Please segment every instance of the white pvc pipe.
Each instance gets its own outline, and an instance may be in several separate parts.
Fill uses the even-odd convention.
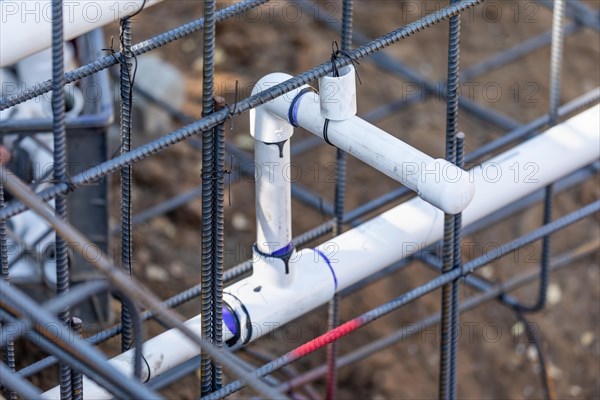
[[[290,180],[283,178],[285,173],[289,174],[290,160],[290,140],[278,143],[266,143],[259,141],[255,141],[256,218],[257,222],[257,234],[256,245],[263,254],[271,254],[289,245],[292,241],[291,222],[291,197]]]
[[[471,203],[462,214],[462,221],[465,226],[481,219],[523,197],[534,192],[591,163],[600,157],[600,104],[551,129],[544,133],[485,162],[469,171],[469,175],[478,189]],[[333,251],[330,261],[338,279],[338,289],[341,290],[377,272],[382,268],[408,256],[442,239],[444,214],[420,199],[415,198],[319,246],[322,251]]]
[[[253,275],[227,288],[226,298],[235,296],[239,304],[230,304],[241,317],[240,303],[247,309],[248,324],[244,324],[240,341],[256,339],[327,302],[333,294],[434,243],[442,238],[443,213],[418,197],[396,207],[312,250],[301,250],[291,264],[295,279],[286,287],[281,287],[270,271],[264,268],[257,269]],[[591,163],[600,157],[600,106],[599,104],[538,136],[493,158],[469,171],[469,175],[478,187],[477,193],[463,214],[463,225],[468,225],[534,192]],[[150,376],[156,376],[198,354],[198,350],[174,329],[147,341],[144,346],[144,354],[151,367]],[[131,376],[133,352],[129,351],[112,359],[111,363]],[[110,398],[107,392],[86,379],[84,385],[84,395],[86,399]],[[45,398],[59,398],[59,388],[43,394]],[[188,322],[199,333],[199,315]],[[232,338],[232,333],[226,329],[225,340]]]
[[[256,245],[259,251],[264,254],[272,254],[279,250],[286,250],[290,247],[292,238],[291,225],[291,180],[289,176],[291,172],[290,141],[294,131],[293,125],[285,118],[278,117],[278,113],[286,113],[290,105],[285,99],[289,98],[293,99],[300,91],[309,86],[303,86],[283,96],[275,101],[264,104],[250,111],[250,132],[255,141],[256,216],[257,224],[257,236]],[[260,80],[253,89],[252,94],[256,94],[273,86],[286,79],[287,75],[281,73],[269,74]]]
[[[475,186],[465,171],[442,159],[435,159],[362,119],[355,116],[342,120],[331,120],[326,124],[326,118],[322,115],[322,111],[333,114],[340,114],[340,110],[335,111],[334,106],[345,99],[335,99],[335,95],[350,90],[346,87],[347,81],[329,77],[329,81],[321,82],[321,86],[329,89],[332,94],[322,98],[315,92],[307,92],[294,105],[292,96],[282,96],[268,103],[268,110],[282,121],[288,122],[289,117],[301,127],[324,139],[324,132],[327,131],[327,138],[330,143],[359,159],[416,192],[421,198],[448,213],[456,214],[464,210],[473,197]],[[292,77],[287,74],[275,73],[266,76],[261,81],[280,83]],[[354,69],[347,69],[344,75],[353,77]],[[340,87],[332,88],[337,83]]]
[[[0,0],[0,57],[0,67],[14,64],[21,59],[51,46],[52,4],[51,0],[34,0],[20,1]],[[65,1],[63,6],[64,32],[65,41],[73,39],[96,28],[115,22],[136,12],[143,5],[143,0],[114,1],[106,0],[99,1],[89,0]],[[145,7],[149,7],[163,0],[147,0]]]

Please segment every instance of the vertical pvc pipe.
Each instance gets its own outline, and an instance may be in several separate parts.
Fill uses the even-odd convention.
[[[259,251],[264,254],[271,255],[279,253],[285,253],[291,245],[292,238],[291,225],[291,176],[293,172],[290,160],[290,139],[277,143],[267,143],[256,140],[255,145],[256,212],[257,227],[256,244]]]

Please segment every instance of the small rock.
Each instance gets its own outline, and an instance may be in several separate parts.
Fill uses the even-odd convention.
[[[223,64],[226,60],[226,54],[224,50],[220,47],[215,48],[214,59],[215,66],[218,66]]]
[[[523,343],[518,343],[516,347],[515,348],[515,353],[520,356],[522,356],[526,353],[527,349],[527,346]]]
[[[197,72],[201,72],[203,69],[203,60],[202,58],[198,58],[193,62],[192,67],[193,71]]]
[[[136,256],[137,260],[137,261],[143,265],[147,265],[150,261],[152,257],[152,256],[150,252],[147,248],[143,247],[141,247],[137,252]]]
[[[152,228],[159,232],[163,233],[166,236],[171,239],[175,239],[177,232],[177,228],[168,218],[164,217],[158,217],[153,220],[151,224]]]
[[[248,218],[242,213],[241,212],[237,212],[233,214],[232,219],[232,225],[235,230],[241,232],[246,232],[250,230],[250,222]]]
[[[561,300],[562,296],[562,293],[560,287],[556,284],[551,284],[548,286],[547,299],[547,300],[550,305],[554,305],[558,304]]]
[[[595,339],[595,336],[593,332],[589,331],[585,331],[581,336],[580,341],[581,345],[585,347],[586,347],[592,344]]]
[[[254,147],[254,141],[250,135],[248,134],[243,134],[241,135],[236,135],[234,140],[236,145],[240,148],[244,150],[252,150]]]
[[[171,264],[169,269],[172,276],[177,279],[181,279],[181,278],[185,277],[185,267],[181,262],[177,261],[176,261]]]
[[[181,46],[181,50],[185,53],[189,53],[187,54],[194,52],[199,47],[196,39],[187,39],[182,41]]]
[[[578,397],[581,395],[582,389],[580,386],[574,385],[572,386],[570,386],[568,390],[570,396],[574,397]]]
[[[146,275],[149,280],[157,282],[167,282],[170,278],[168,273],[162,268],[154,264],[149,264],[146,268]]]
[[[480,270],[483,277],[489,280],[490,279],[494,278],[494,271],[493,267],[488,265],[489,266],[482,267]]]
[[[516,323],[511,327],[511,332],[513,336],[513,337],[517,338],[521,336],[525,333],[525,326],[522,321],[521,323],[520,321]]]
[[[527,350],[527,358],[532,362],[537,362],[538,360],[538,354],[536,349],[535,346],[529,346]]]
[[[561,369],[559,368],[551,362],[549,362],[548,365],[548,373],[551,378],[555,380],[557,380],[561,378],[563,373]]]
[[[524,387],[522,392],[524,397],[528,398],[529,397],[533,395],[535,390],[534,391],[534,387],[532,385],[528,385]]]

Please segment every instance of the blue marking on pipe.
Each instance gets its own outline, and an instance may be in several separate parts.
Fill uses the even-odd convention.
[[[294,248],[294,246],[293,242],[291,242],[282,248],[277,250],[270,254],[270,256],[279,258],[284,256],[289,255]]]
[[[228,329],[233,335],[234,337],[238,335],[237,329],[238,331],[237,321],[235,317],[231,312],[228,307],[224,306],[222,308],[222,317],[223,321]]]
[[[297,121],[297,115],[300,103],[300,100],[303,95],[310,92],[317,92],[312,87],[308,87],[301,90],[293,99],[288,112],[288,120],[294,127],[298,127],[299,125]]]
[[[330,270],[334,280],[335,291],[337,292],[338,285],[338,281],[334,270],[328,257],[321,251],[315,248],[311,249],[314,251],[324,259],[328,266]]]

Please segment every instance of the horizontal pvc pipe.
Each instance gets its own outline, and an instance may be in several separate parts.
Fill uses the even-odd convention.
[[[438,241],[442,235],[443,213],[418,197],[398,206],[363,224],[321,245],[317,249],[300,251],[289,263],[294,276],[287,286],[276,285],[272,270],[260,268],[251,276],[227,288],[227,300],[238,318],[245,317],[241,332],[235,332],[238,337],[238,345],[264,335],[328,301],[333,294]],[[600,104],[552,128],[546,132],[472,169],[469,174],[479,190],[463,214],[463,224],[468,225],[532,193],[600,158]],[[150,368],[144,372],[143,379],[159,375],[174,366],[198,355],[197,349],[177,330],[170,330],[146,342],[143,352]],[[109,361],[129,376],[132,375],[133,352],[129,350]],[[110,398],[108,393],[86,378],[84,385],[84,396],[91,399]],[[196,316],[186,323],[195,330],[199,330],[200,317]],[[55,388],[45,394],[44,398],[59,398],[59,389]],[[224,329],[226,341],[234,337],[232,330]]]
[[[416,192],[421,198],[448,213],[456,214],[464,210],[473,197],[475,187],[465,171],[443,159],[435,159],[364,120],[356,116],[343,120],[327,121],[322,114],[322,102],[326,103],[333,99],[320,97],[317,93],[310,91],[295,101],[283,96],[276,99],[270,104],[271,111],[281,119],[292,119],[292,123],[297,125],[324,139],[336,147],[352,155]],[[269,75],[262,79],[279,80],[284,81],[292,76],[278,73]]]
[[[50,47],[51,43],[52,5],[52,0],[29,0],[25,1],[0,1],[0,58],[0,67],[11,65],[23,58]],[[68,41],[92,30],[133,14],[138,11],[144,2],[143,0],[113,1],[106,0],[100,1],[83,0],[79,1],[65,1],[63,6],[64,28],[64,40]],[[144,6],[146,8],[161,2],[163,0],[147,0]]]
[[[462,215],[463,226],[469,225],[521,198],[597,160],[600,155],[600,104],[552,128],[546,132],[479,165],[468,172],[477,188],[474,198]],[[419,198],[414,198],[347,232],[319,246],[322,251],[335,249],[335,254],[329,258],[338,280],[338,290],[342,290],[400,259],[404,258],[442,239],[444,214]]]

